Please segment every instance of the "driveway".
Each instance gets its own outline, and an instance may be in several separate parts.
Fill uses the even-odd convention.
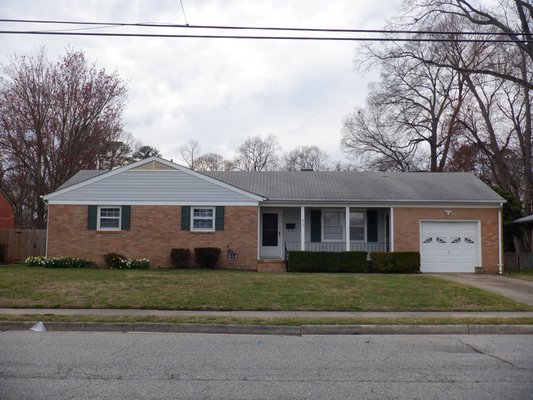
[[[486,290],[499,294],[512,299],[518,302],[524,303],[533,306],[533,281],[529,281],[516,279],[494,274],[471,274],[449,273],[441,273],[437,274],[432,274],[432,275],[440,278]]]

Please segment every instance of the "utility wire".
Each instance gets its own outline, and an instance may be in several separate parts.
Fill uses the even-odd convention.
[[[42,35],[52,35],[59,36],[63,35],[70,36],[94,36],[117,37],[135,37],[158,38],[190,38],[213,39],[237,39],[272,40],[287,40],[310,41],[362,41],[367,42],[371,41],[380,42],[441,42],[464,43],[529,43],[532,41],[517,39],[518,40],[508,39],[463,39],[441,38],[402,38],[380,37],[326,37],[304,36],[258,36],[236,35],[197,35],[175,34],[159,34],[137,33],[115,33],[77,32],[67,31],[63,32],[53,31],[26,31],[0,30],[0,34]]]
[[[182,0],[180,0],[181,7],[184,18],[184,19],[186,26],[189,26],[185,12],[185,11]]]
[[[188,25],[186,19],[186,25],[180,24],[158,23],[133,23],[111,22],[70,21],[60,20],[39,20],[17,19],[0,19],[0,22],[17,23],[61,24],[76,25],[99,25],[125,27],[177,28],[204,29],[231,30],[253,30],[276,31],[316,32],[343,33],[359,33],[382,34],[408,34],[431,35],[450,35],[501,36],[509,36],[513,35],[520,36],[527,34],[524,32],[513,32],[507,33],[503,32],[449,31],[406,30],[347,29],[317,28],[272,27],[254,26],[232,26],[210,25]]]

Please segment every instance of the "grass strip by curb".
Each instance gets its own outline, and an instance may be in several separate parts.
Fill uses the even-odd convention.
[[[184,317],[138,316],[103,316],[87,315],[89,316],[39,314],[17,315],[0,314],[0,321],[57,322],[78,322],[89,323],[93,322],[114,323],[134,323],[138,322],[147,323],[197,324],[207,324],[228,325],[232,324],[245,325],[297,326],[306,325],[533,325],[533,318],[522,317],[512,318],[405,318],[294,318],[287,317],[283,318],[256,318],[200,316]]]

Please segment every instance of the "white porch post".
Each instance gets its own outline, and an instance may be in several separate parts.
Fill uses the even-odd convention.
[[[390,232],[389,231],[390,241],[390,252],[393,252],[394,250],[394,209],[392,206],[390,209],[390,222],[389,226]]]
[[[346,251],[350,251],[350,207],[348,206],[346,207],[345,208],[345,242],[346,244],[345,249]]]
[[[305,207],[301,205],[300,210],[301,221],[300,226],[300,242],[301,240],[300,246],[300,250],[304,251],[305,249]]]

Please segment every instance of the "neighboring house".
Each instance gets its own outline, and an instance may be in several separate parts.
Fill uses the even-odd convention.
[[[522,225],[524,228],[526,234],[525,241],[526,248],[524,250],[527,252],[533,252],[533,215],[529,215],[529,216],[524,217],[514,220],[513,223],[518,225]]]
[[[0,229],[15,229],[15,204],[4,190],[0,186]]]
[[[102,255],[115,251],[131,258],[148,257],[153,267],[166,267],[170,265],[169,255],[172,248],[218,247],[223,249],[219,267],[256,270],[281,269],[287,250],[366,251],[421,251],[421,272],[474,272],[475,267],[482,266],[485,272],[496,273],[501,269],[501,207],[505,200],[474,176],[466,173],[303,172],[219,172],[199,173],[157,157],[152,157],[111,171],[81,171],[54,192],[44,197],[49,205],[47,256],[74,256],[103,262]]]

